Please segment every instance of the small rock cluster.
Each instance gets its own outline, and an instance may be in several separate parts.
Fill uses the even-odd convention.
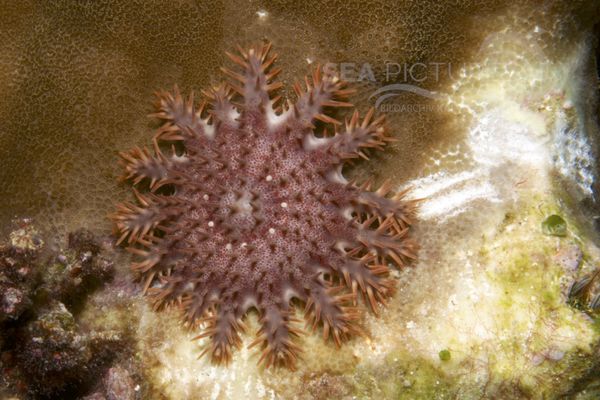
[[[114,273],[113,263],[105,254],[97,239],[88,230],[80,230],[69,234],[66,249],[59,251],[47,250],[41,238],[29,220],[20,220],[18,229],[11,234],[9,242],[0,246],[0,397],[6,396],[19,399],[72,398],[83,398],[90,393],[97,399],[136,399],[136,393],[132,378],[124,367],[120,366],[123,361],[128,338],[122,332],[109,330],[100,331],[78,324],[78,313],[83,307],[89,294],[111,280]]]
[[[30,221],[22,220],[18,229],[10,234],[10,244],[0,245],[0,323],[17,320],[21,314],[31,307],[31,299],[38,280],[38,273],[36,261],[38,251],[43,244],[36,232],[28,225]]]

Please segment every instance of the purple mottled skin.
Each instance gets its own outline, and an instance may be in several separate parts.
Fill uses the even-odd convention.
[[[192,95],[184,101],[176,87],[173,93],[159,92],[156,117],[165,122],[154,137],[154,152],[137,148],[122,154],[126,175],[144,194],[134,189],[138,203],[122,203],[113,217],[121,241],[129,242],[129,250],[140,258],[131,267],[144,278],[144,289],[158,308],[170,305],[180,306],[186,322],[202,331],[198,338],[211,338],[205,349],[215,362],[228,362],[241,343],[240,332],[245,329],[242,320],[249,309],[256,308],[262,325],[252,346],[258,345],[263,349],[258,363],[294,367],[300,349],[295,338],[301,331],[292,307],[303,303],[308,326],[322,328],[324,338],[332,337],[336,344],[359,333],[357,296],[359,292],[374,312],[394,290],[387,263],[401,266],[415,257],[416,245],[408,236],[416,203],[402,199],[402,193],[389,197],[389,183],[372,193],[366,183],[360,187],[345,180],[340,170],[347,159],[366,156],[364,150],[382,148],[390,138],[385,133],[383,117],[374,118],[373,109],[361,120],[356,111],[343,126],[327,114],[328,110],[352,105],[343,101],[351,92],[335,76],[321,76],[318,67],[303,87],[296,83],[297,103],[284,102],[275,94],[282,84],[273,81],[279,70],[272,67],[276,56],[269,56],[270,44],[228,55],[236,65],[237,71],[222,69],[231,81],[204,93],[204,101],[196,107]],[[315,120],[334,126],[335,135],[315,134]],[[175,143],[172,150],[166,154],[160,148]]]

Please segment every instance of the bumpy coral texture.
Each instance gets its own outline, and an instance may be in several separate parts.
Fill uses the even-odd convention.
[[[314,330],[321,325],[324,339],[331,337],[337,344],[360,332],[358,298],[362,298],[374,313],[394,291],[388,265],[401,266],[415,258],[416,246],[408,234],[416,203],[404,200],[402,193],[391,196],[389,182],[372,192],[367,184],[348,183],[341,173],[345,161],[367,155],[368,149],[380,149],[391,139],[385,132],[383,116],[375,118],[373,109],[362,119],[356,111],[342,124],[330,115],[337,108],[353,106],[344,101],[352,91],[333,75],[322,75],[318,66],[303,85],[295,83],[296,102],[284,101],[276,93],[283,84],[274,80],[280,69],[273,67],[276,56],[269,55],[269,43],[228,55],[236,66],[235,70],[221,69],[230,80],[204,93],[204,100],[196,107],[192,93],[185,101],[176,87],[173,93],[159,92],[156,117],[164,122],[154,137],[154,152],[138,148],[121,154],[126,172],[125,178],[133,181],[137,203],[122,203],[113,217],[122,242],[130,243],[128,249],[139,257],[131,268],[143,277],[145,290],[158,308],[170,305],[181,307],[186,323],[202,330],[198,338],[210,337],[206,350],[215,362],[229,362],[234,348],[240,347],[245,313],[256,308],[262,325],[252,346],[262,347],[259,363],[294,367],[300,350],[295,338],[302,331],[294,315],[294,306],[303,304],[307,325]]]

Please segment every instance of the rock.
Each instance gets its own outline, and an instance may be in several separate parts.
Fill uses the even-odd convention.
[[[84,400],[106,400],[106,398],[102,393],[98,392],[95,393],[87,396],[81,399]]]
[[[0,304],[0,312],[6,315],[13,316],[20,314],[26,307],[26,299],[22,291],[13,287],[9,287],[11,288],[6,289],[2,297]]]
[[[37,251],[43,247],[44,243],[36,229],[33,226],[30,219],[23,219],[16,221],[20,228],[10,233],[10,245],[15,248],[23,250],[28,250]]]
[[[556,254],[553,258],[554,261],[564,268],[566,272],[577,272],[581,264],[583,257],[583,253],[578,245],[574,245],[561,246]]]
[[[109,369],[104,381],[107,400],[131,400],[135,399],[135,390],[134,383],[128,372],[124,368],[117,366]]]
[[[36,284],[38,268],[35,263],[37,252],[36,250],[26,249],[16,247],[10,246],[0,246],[0,322],[7,320],[17,320],[23,312],[31,306],[32,302],[31,298]]]
[[[70,385],[77,385],[94,379],[98,368],[115,356],[115,347],[120,345],[121,339],[118,335],[107,332],[85,332],[78,327],[72,315],[62,302],[54,301],[25,327],[24,340],[18,345],[18,363],[27,379],[31,391],[45,395],[60,393],[64,388]]]
[[[579,246],[572,244],[561,246],[551,260],[563,269],[564,273],[560,280],[561,296],[565,301],[568,300],[570,291],[574,281],[578,276],[583,258],[583,253]]]
[[[46,309],[41,312],[37,319],[27,325],[25,339],[21,344],[18,358],[29,381],[37,391],[46,394],[58,392],[71,381],[77,379],[83,374],[88,374],[88,365],[92,357],[87,338],[78,334],[73,316],[61,302],[54,302]]]
[[[106,393],[116,399],[127,399],[126,394],[135,394],[131,380],[125,369],[113,369],[105,383],[102,378],[117,355],[126,354],[123,350],[124,333],[120,331],[98,330],[78,325],[74,317],[85,305],[91,292],[99,287],[112,277],[114,270],[113,262],[101,254],[102,247],[88,230],[80,230],[70,234],[67,249],[49,255],[47,263],[40,262],[39,258],[44,244],[29,220],[20,220],[18,229],[11,233],[9,242],[5,244],[0,243],[0,355],[0,399],[5,395],[4,388],[8,388],[10,392],[28,398],[81,398],[90,387],[107,386]],[[103,392],[88,394],[88,400],[99,400],[107,398]]]
[[[68,234],[68,247],[78,253],[83,253],[90,252],[92,256],[98,254],[100,251],[100,246],[97,241],[95,237],[89,230],[85,229],[80,229],[74,232]]]
[[[61,253],[50,262],[45,269],[45,276],[42,288],[44,293],[50,298],[58,299],[70,306],[81,303],[88,293],[98,288],[112,277],[114,272],[114,263],[100,253],[101,247],[93,234],[86,230],[81,229],[69,235],[68,249],[65,253]]]

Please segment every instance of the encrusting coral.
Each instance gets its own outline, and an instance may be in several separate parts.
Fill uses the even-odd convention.
[[[322,326],[324,340],[331,336],[337,345],[359,332],[358,292],[374,313],[392,293],[394,285],[389,276],[389,263],[400,267],[416,257],[417,244],[408,237],[417,202],[403,199],[403,193],[389,195],[392,186],[385,182],[377,191],[370,191],[370,183],[359,184],[348,182],[341,173],[346,161],[360,157],[367,158],[365,150],[380,149],[393,138],[387,137],[383,116],[375,118],[372,108],[362,120],[356,110],[338,133],[341,123],[330,115],[334,109],[353,106],[344,99],[353,92],[333,74],[323,74],[317,66],[304,87],[297,83],[293,86],[298,98],[294,105],[275,94],[283,84],[273,80],[280,70],[272,66],[277,56],[269,55],[270,43],[228,54],[238,70],[221,69],[231,80],[206,92],[200,106],[195,106],[193,94],[184,100],[176,87],[172,93],[159,92],[156,117],[163,122],[153,139],[154,151],[137,148],[121,154],[127,178],[146,193],[133,189],[138,203],[126,202],[112,216],[121,241],[129,244],[128,249],[138,257],[131,267],[143,277],[144,289],[157,309],[174,304],[181,308],[186,324],[203,329],[197,338],[210,337],[210,343],[205,349],[218,364],[230,361],[233,349],[241,346],[240,332],[245,330],[242,319],[252,307],[259,312],[261,327],[251,347],[259,344],[263,351],[258,363],[294,367],[300,349],[293,339],[301,332],[293,315],[293,304],[303,303],[308,327]],[[326,126],[334,126],[334,135],[328,135]],[[166,144],[171,150],[163,152]]]

